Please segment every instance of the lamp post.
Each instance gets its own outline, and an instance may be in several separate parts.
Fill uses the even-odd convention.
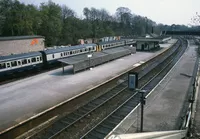
[[[145,90],[138,89],[138,73],[134,72],[129,72],[128,77],[128,85],[129,89],[130,89],[139,93],[141,93],[140,104],[141,102],[141,117],[140,128],[140,132],[143,132],[143,117],[144,111],[145,99],[146,99],[144,95],[144,93],[148,92]]]
[[[144,110],[144,106],[146,102],[145,99],[146,99],[144,95],[144,93],[148,92],[145,90],[137,89],[135,90],[139,92],[137,93],[141,93],[140,103],[141,105],[141,117],[140,128],[140,132],[143,132],[143,120]]]
[[[145,17],[145,38],[148,32],[148,19],[149,18]]]
[[[91,50],[90,52],[87,56],[89,59],[89,66],[90,70],[92,70],[91,65],[91,56],[92,58]]]

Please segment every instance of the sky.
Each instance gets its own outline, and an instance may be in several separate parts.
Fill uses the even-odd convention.
[[[114,14],[117,8],[120,7],[128,7],[132,12],[133,13],[137,15],[145,16],[154,21],[157,23],[161,23],[169,25],[174,24],[183,24],[185,25],[192,24],[191,19],[192,18],[196,15],[196,12],[200,13],[200,0],[51,0],[54,2],[60,5],[66,5],[75,11],[78,15],[78,16],[82,16],[83,14],[83,8],[86,7],[90,8],[93,7],[98,8],[96,9],[104,8],[109,11],[110,14]],[[18,0],[26,4],[31,4],[38,5],[42,2],[48,2],[48,0]]]

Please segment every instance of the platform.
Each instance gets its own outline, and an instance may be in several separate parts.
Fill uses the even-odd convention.
[[[79,55],[72,57],[68,57],[63,59],[57,60],[62,63],[63,67],[63,74],[64,72],[64,64],[73,65],[73,71],[74,75],[75,73],[89,68],[94,67],[96,66],[122,57],[125,56],[136,53],[136,48],[134,47],[127,46],[123,46],[121,47],[113,48],[104,50],[99,52],[90,53],[90,55],[86,54]],[[89,56],[91,57],[88,57]]]
[[[196,92],[195,99],[193,107],[194,113],[193,111],[192,118],[195,118],[191,121],[193,121],[191,132],[192,132],[193,136],[194,139],[196,138],[200,138],[200,77],[198,80],[198,84]],[[199,70],[200,68],[200,60],[199,62]],[[199,72],[199,78],[200,76],[200,70]]]
[[[178,126],[182,117],[181,113],[183,106],[186,101],[188,102],[187,93],[193,73],[196,61],[197,55],[195,50],[197,46],[189,45],[185,52],[176,64],[165,77],[150,93],[147,97],[144,112],[144,125],[143,130],[146,132],[156,131],[160,131],[179,130],[177,124]],[[115,134],[134,133],[140,130],[140,108],[138,104],[138,107],[133,110],[113,131],[113,132],[109,134]]]
[[[142,52],[137,52],[136,54],[127,56],[113,61],[99,66],[94,68],[93,70],[89,70],[72,75],[72,67],[70,66],[65,67],[65,71],[64,76],[61,69],[59,69],[44,73],[38,75],[0,86],[0,119],[0,132],[8,128],[34,116],[64,101],[72,99],[80,95],[90,89],[106,81],[106,80],[116,76],[131,67],[138,62],[143,61],[147,61],[151,58],[158,54],[163,52],[163,51],[168,48],[164,48],[159,51],[154,53]],[[168,46],[172,45],[169,42]]]

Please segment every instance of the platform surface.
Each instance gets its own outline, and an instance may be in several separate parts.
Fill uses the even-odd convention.
[[[193,109],[194,107],[194,119],[193,123],[194,122],[192,126],[192,133],[194,134],[194,138],[200,138],[200,77],[198,80],[198,85],[197,87],[195,99]],[[200,60],[199,62],[199,71],[200,69]],[[199,78],[200,76],[200,70],[199,72]]]
[[[67,100],[75,97],[79,95],[83,92],[91,88],[96,86],[101,83],[125,71],[129,68],[133,67],[134,64],[141,61],[146,61],[152,57],[153,57],[167,48],[164,48],[154,53],[142,52],[137,52],[136,54],[130,55],[96,67],[91,70],[84,71],[73,75],[72,72],[72,67],[70,66],[65,67],[65,71],[64,76],[61,68],[48,72],[14,82],[3,85],[0,86],[0,131],[1,131],[27,119],[55,105]],[[172,44],[166,44],[166,46],[170,46]]]
[[[189,45],[185,52],[178,62],[176,64],[157,86],[152,90],[150,95],[147,98],[145,107],[144,112],[144,123],[143,130],[146,132],[157,131],[161,131],[178,130],[177,124],[180,120],[180,115],[179,115],[182,109],[182,107],[185,101],[188,101],[188,98],[186,98],[187,90],[188,90],[192,74],[194,69],[197,56],[196,53],[196,46],[192,45]],[[117,134],[132,133],[136,132],[141,129],[140,128],[140,105],[138,108],[132,111],[129,116],[126,117],[122,123],[118,125],[118,126],[113,132],[113,134]]]

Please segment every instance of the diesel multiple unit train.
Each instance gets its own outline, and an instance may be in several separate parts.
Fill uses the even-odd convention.
[[[73,46],[67,47],[61,47],[54,49],[48,49],[43,51],[37,52],[33,52],[21,54],[12,55],[8,56],[1,56],[0,59],[0,76],[4,76],[4,77],[10,74],[12,74],[16,72],[21,72],[35,68],[43,68],[53,64],[54,63],[56,63],[58,59],[84,54],[92,52],[96,52],[111,48],[127,45],[131,45],[135,42],[131,39],[126,39],[128,40],[123,40],[108,42],[101,42],[97,44],[86,44]]]

